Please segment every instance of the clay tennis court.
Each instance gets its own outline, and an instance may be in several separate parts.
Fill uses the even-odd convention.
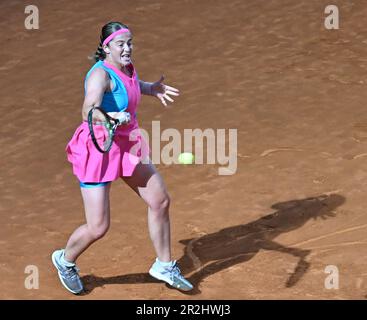
[[[25,30],[24,23],[26,2],[13,0],[0,3],[2,56],[0,64],[1,146],[0,257],[1,299],[365,299],[367,292],[367,197],[367,37],[366,24],[367,8],[362,1],[294,0],[186,1],[119,1],[107,0],[59,1],[33,0],[40,13],[40,30]],[[178,260],[185,275],[197,288],[189,294],[181,293],[149,277],[148,271],[155,257],[147,229],[146,204],[121,181],[116,181],[111,188],[111,228],[107,235],[89,248],[77,261],[87,293],[76,297],[62,287],[50,258],[51,253],[65,244],[72,231],[84,221],[83,205],[78,182],[66,157],[64,148],[81,120],[84,76],[94,62],[88,59],[98,45],[100,28],[112,19],[128,24],[134,35],[134,64],[142,80],[155,82],[164,72],[168,84],[180,89],[181,94],[167,110],[155,98],[143,97],[138,114],[140,126],[150,132],[153,120],[160,121],[161,129],[238,129],[238,161],[236,174],[218,176],[219,165],[157,165],[166,183],[172,199],[171,216],[173,257]],[[331,3],[339,6],[340,30],[326,30],[324,26],[325,7]],[[25,268],[29,265],[37,266],[39,271],[39,289],[25,289]],[[339,269],[339,289],[325,289],[325,268],[331,265]]]

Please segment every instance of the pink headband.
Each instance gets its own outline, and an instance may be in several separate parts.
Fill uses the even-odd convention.
[[[114,37],[118,35],[126,32],[130,32],[130,30],[125,28],[121,28],[123,29],[120,29],[114,32],[110,35],[103,41],[103,45],[107,45]]]

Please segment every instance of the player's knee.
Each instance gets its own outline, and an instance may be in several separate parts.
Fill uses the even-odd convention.
[[[149,205],[152,210],[159,213],[163,215],[167,215],[171,200],[169,195],[166,193],[164,193],[158,197],[155,198],[150,201]]]
[[[109,228],[109,223],[100,223],[102,224],[90,225],[88,227],[90,236],[95,240],[97,240],[103,237],[107,232]]]

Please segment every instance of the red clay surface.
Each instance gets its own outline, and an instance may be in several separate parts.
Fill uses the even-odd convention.
[[[324,29],[324,10],[329,1],[323,0],[174,1],[102,1],[32,1],[40,9],[40,30],[25,30],[24,25],[26,2],[13,0],[0,3],[2,56],[0,67],[1,142],[0,299],[364,299],[367,291],[367,218],[366,213],[367,161],[367,54],[366,7],[362,1],[333,1],[340,9],[340,30]],[[165,180],[172,198],[171,216],[173,254],[197,289],[188,296],[153,280],[147,273],[155,257],[147,230],[146,205],[121,181],[115,182],[111,190],[112,224],[109,233],[85,252],[77,261],[88,293],[76,298],[62,287],[50,259],[53,250],[64,246],[71,232],[84,221],[82,201],[77,181],[66,158],[64,148],[80,122],[83,97],[83,79],[92,62],[86,58],[97,48],[101,25],[112,20],[122,21],[132,28],[135,39],[134,62],[141,78],[147,81],[156,81],[163,72],[167,83],[180,89],[181,95],[170,109],[165,109],[154,98],[144,97],[139,110],[140,126],[150,131],[152,120],[161,120],[161,129],[176,128],[182,133],[185,128],[238,128],[238,169],[233,176],[218,176],[218,165],[171,166],[157,165]],[[26,265],[39,267],[39,290],[29,290],[24,287]],[[326,289],[324,285],[327,265],[335,265],[339,271],[339,289]]]

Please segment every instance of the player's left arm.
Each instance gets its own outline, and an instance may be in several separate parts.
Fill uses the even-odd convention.
[[[139,80],[140,89],[142,94],[154,96],[158,98],[164,106],[168,106],[167,105],[166,99],[167,100],[171,102],[175,102],[174,101],[170,96],[179,96],[179,90],[173,87],[166,85],[163,82],[164,78],[163,74],[160,79],[160,80],[157,81],[152,83]]]
[[[151,89],[152,83],[143,81],[139,79],[139,84],[141,93],[145,95],[152,95],[152,93]]]

